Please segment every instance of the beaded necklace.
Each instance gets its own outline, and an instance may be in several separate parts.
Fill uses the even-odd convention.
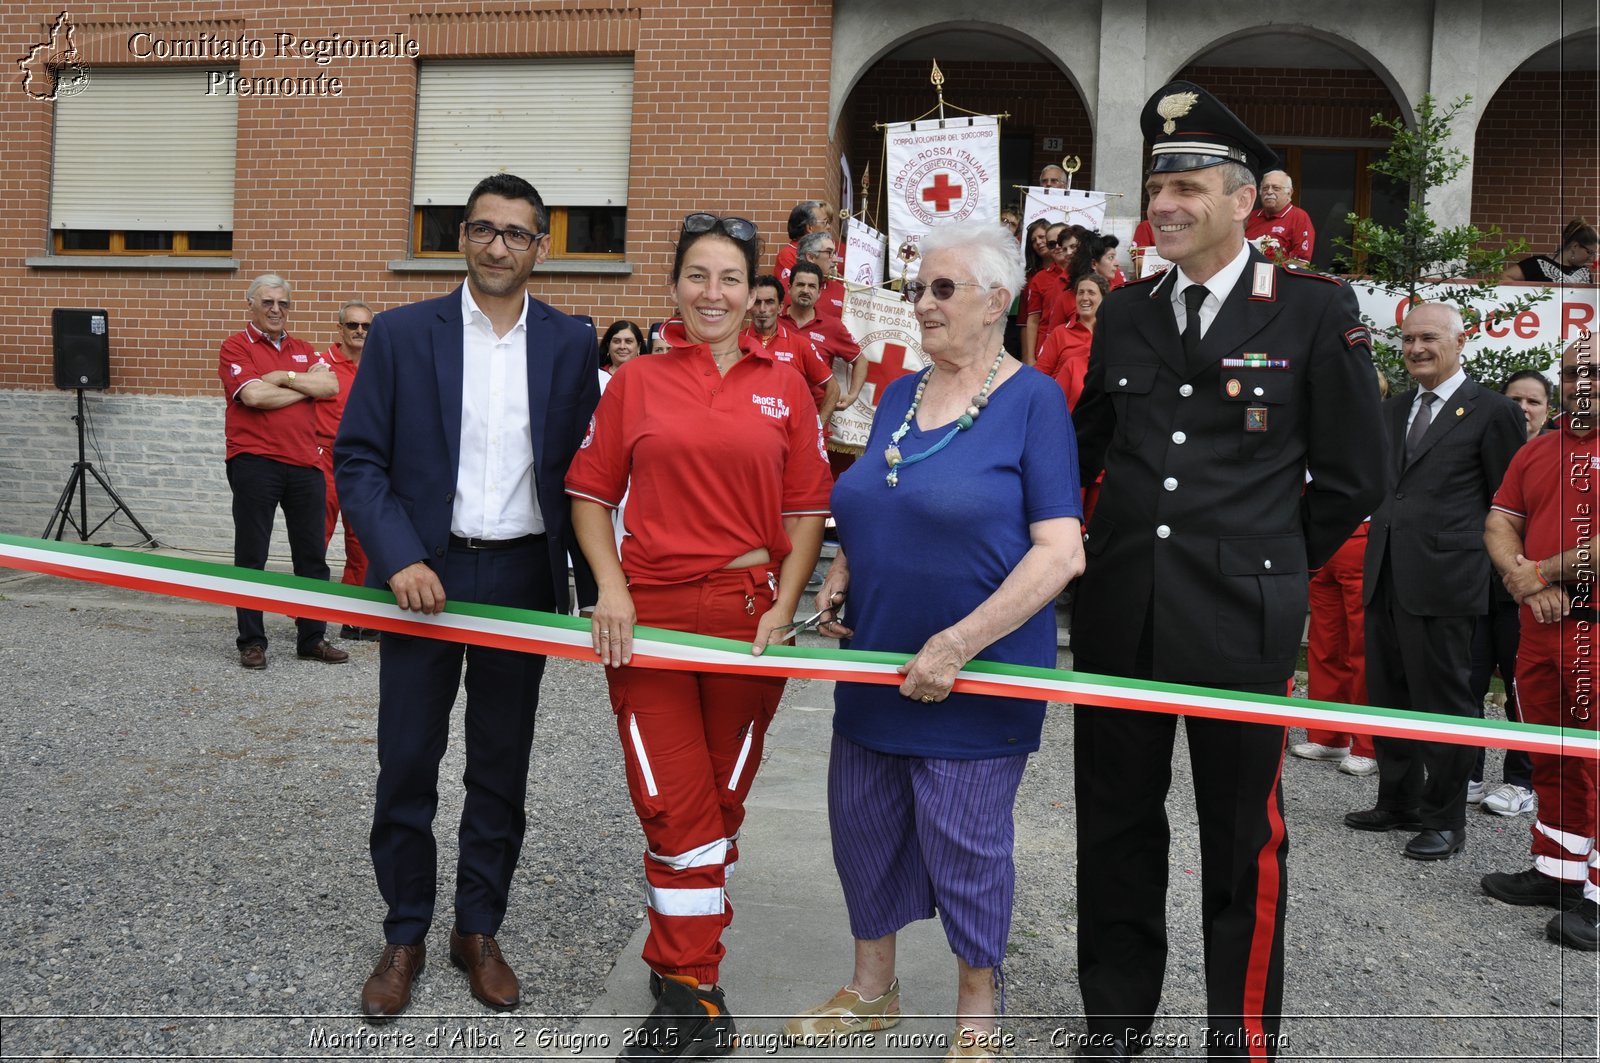
[[[892,488],[898,485],[900,468],[929,458],[950,443],[958,433],[970,429],[987,404],[989,391],[1007,353],[1002,346],[980,390],[946,435],[926,451],[909,457],[903,457],[898,445],[908,432],[922,400],[926,387],[937,367],[930,367],[919,382],[912,401],[902,423],[893,433],[884,454],[889,469],[885,482]]]

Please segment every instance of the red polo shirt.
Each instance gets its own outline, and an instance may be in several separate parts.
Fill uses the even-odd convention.
[[[827,514],[832,483],[815,409],[804,381],[765,350],[740,344],[746,355],[721,377],[707,346],[689,343],[678,321],[663,330],[672,348],[664,354],[636,359],[627,373],[613,376],[565,480],[567,494],[615,509],[627,491],[627,531],[621,550],[622,567],[629,580],[647,585],[686,583],[703,577],[750,550],[765,547],[776,565],[792,550],[782,519],[787,516]]]
[[[322,356],[338,377],[340,387],[338,393],[330,399],[318,400],[314,403],[317,416],[316,433],[318,445],[325,448],[331,447],[346,405],[357,373],[358,364],[345,356],[339,343],[335,342]]]
[[[1035,271],[1025,286],[1018,318],[1025,324],[1028,318],[1034,314],[1043,314],[1049,297],[1060,290],[1065,283],[1064,273],[1056,263],[1052,262]]]
[[[1054,378],[1065,394],[1070,412],[1082,394],[1093,335],[1092,330],[1082,325],[1075,312],[1067,322],[1052,330],[1041,347],[1035,368]]]
[[[254,454],[291,465],[313,467],[319,464],[316,437],[316,402],[307,398],[279,409],[265,410],[249,407],[237,397],[244,386],[273,371],[286,370],[302,373],[322,359],[308,343],[285,333],[280,345],[275,345],[249,323],[243,331],[229,336],[220,347],[219,376],[228,403],[225,416],[226,456],[229,460],[242,453]]]
[[[798,260],[798,241],[792,241],[787,245],[778,251],[775,263],[775,273],[787,293],[789,281],[793,268]]]
[[[1557,430],[1540,435],[1517,450],[1492,501],[1492,508],[1525,520],[1523,555],[1541,561],[1572,548],[1591,532],[1600,512],[1595,503],[1600,496],[1600,430],[1583,436],[1569,432],[1565,415],[1556,420]],[[1530,607],[1522,607],[1521,639],[1525,640],[1559,640],[1562,624],[1539,624],[1532,619]],[[1587,595],[1580,596],[1586,599],[1575,604],[1596,605]]]
[[[777,360],[792,366],[806,381],[815,405],[819,410],[826,392],[827,382],[832,379],[832,372],[827,362],[811,341],[779,320],[770,342],[764,342],[753,325],[747,326],[740,338],[741,349],[761,350]]]
[[[1148,220],[1141,220],[1136,226],[1132,239],[1132,245],[1143,247],[1153,247],[1155,242],[1153,228]]]
[[[859,344],[840,318],[817,313],[805,326],[796,324],[788,308],[780,314],[780,322],[811,341],[831,367],[831,358],[840,358],[852,364],[860,354]]]
[[[1307,261],[1311,260],[1315,238],[1315,232],[1309,215],[1299,207],[1289,204],[1279,215],[1269,216],[1263,207],[1256,207],[1247,219],[1246,240],[1254,240],[1267,235],[1277,241],[1286,257]]]

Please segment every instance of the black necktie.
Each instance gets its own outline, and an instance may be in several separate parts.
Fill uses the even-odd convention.
[[[1203,284],[1193,284],[1184,290],[1182,296],[1187,308],[1185,330],[1183,336],[1184,353],[1186,357],[1193,358],[1197,351],[1202,337],[1202,330],[1200,314],[1201,307],[1208,293],[1208,289]]]
[[[1431,425],[1431,406],[1439,398],[1435,393],[1424,391],[1419,397],[1420,405],[1415,414],[1405,440],[1405,460],[1409,464],[1413,458],[1416,450]]]

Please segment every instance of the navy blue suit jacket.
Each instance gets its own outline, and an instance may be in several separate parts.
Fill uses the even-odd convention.
[[[374,320],[334,446],[336,483],[342,509],[369,556],[368,585],[385,589],[394,573],[420,560],[436,567],[448,548],[460,449],[463,376],[463,326],[460,287],[449,295],[385,311]],[[551,572],[559,610],[567,610],[567,551],[572,542],[569,501],[564,491],[564,476],[586,432],[599,395],[596,344],[592,327],[529,297],[526,324],[529,406],[538,502],[545,522]]]

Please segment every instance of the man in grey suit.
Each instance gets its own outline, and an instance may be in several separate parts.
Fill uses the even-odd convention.
[[[1418,389],[1386,400],[1383,413],[1390,454],[1385,495],[1371,521],[1364,568],[1368,691],[1373,705],[1465,716],[1482,715],[1468,684],[1474,618],[1487,611],[1491,568],[1482,540],[1486,512],[1512,456],[1525,439],[1525,422],[1514,403],[1468,379],[1460,363],[1466,335],[1460,313],[1450,305],[1436,303],[1414,306],[1402,325],[1402,354]],[[1367,831],[1417,830],[1403,852],[1415,860],[1444,859],[1464,847],[1467,786],[1476,751],[1473,746],[1380,737],[1374,741],[1380,770],[1377,806],[1345,815],[1346,826]]]

